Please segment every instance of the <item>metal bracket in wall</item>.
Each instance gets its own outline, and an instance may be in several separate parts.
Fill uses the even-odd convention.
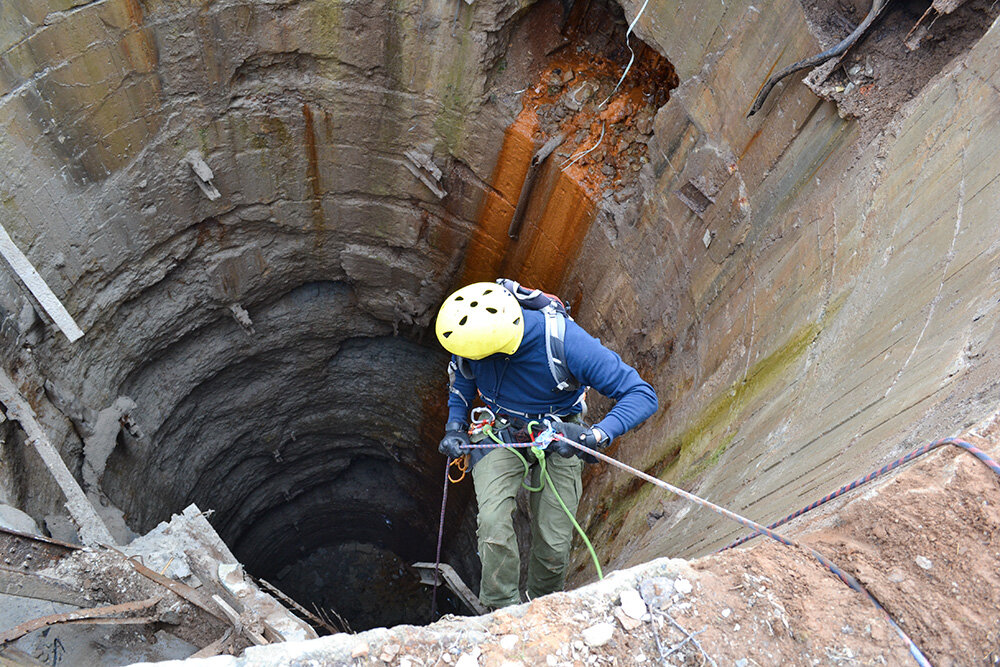
[[[480,616],[489,612],[463,581],[456,571],[448,564],[440,563],[438,567],[438,582],[443,582],[456,594],[468,608]],[[435,564],[428,562],[417,562],[412,565],[419,572],[422,584],[435,585]]]
[[[190,166],[196,177],[196,184],[209,200],[214,201],[220,198],[221,194],[213,183],[214,173],[197,150],[192,150],[187,153],[181,161]]]
[[[0,224],[0,252],[9,264],[15,273],[28,289],[53,321],[72,343],[83,336],[83,332],[69,313],[24,254],[16,245],[4,227]]]
[[[433,162],[429,156],[414,150],[406,150],[403,155],[408,159],[403,165],[428,188],[433,192],[438,199],[442,199],[447,195],[447,191],[440,187],[440,181],[443,175],[441,171]]]

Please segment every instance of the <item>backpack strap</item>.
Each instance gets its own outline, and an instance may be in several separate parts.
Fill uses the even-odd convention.
[[[550,305],[541,310],[545,317],[546,343],[546,352],[549,369],[556,384],[556,389],[560,391],[574,391],[580,387],[580,383],[574,378],[569,370],[566,360],[565,344],[566,316],[559,312],[555,307]]]
[[[496,282],[512,294],[524,308],[535,310],[543,310],[550,305],[565,315],[569,315],[568,308],[557,296],[544,292],[539,289],[530,289],[511,279],[499,278]]]
[[[557,296],[546,293],[539,289],[530,289],[511,279],[501,278],[495,282],[514,295],[523,308],[540,311],[545,315],[545,333],[546,355],[549,369],[558,391],[576,391],[581,385],[570,373],[566,359],[565,344],[566,319],[571,319],[566,305]]]
[[[449,387],[449,393],[457,395],[468,408],[470,404],[461,393],[455,387],[455,382],[458,372],[467,379],[474,379],[475,376],[471,369],[468,359],[461,357],[457,357],[457,364],[455,358],[451,359],[448,365]]]

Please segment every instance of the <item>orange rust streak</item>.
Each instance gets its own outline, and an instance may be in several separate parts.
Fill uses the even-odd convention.
[[[313,114],[309,105],[304,103],[302,107],[305,129],[305,137],[307,165],[307,179],[312,193],[311,202],[313,225],[316,235],[315,241],[317,245],[322,243],[322,234],[324,223],[324,218],[322,206],[322,187],[320,175],[317,146]]]
[[[574,262],[594,216],[594,204],[584,185],[574,177],[572,171],[561,172],[557,165],[550,163],[536,189],[533,205],[527,213],[522,240],[508,254],[503,264],[503,271],[528,285],[557,293],[570,266]],[[533,216],[531,209],[542,207],[541,215]]]
[[[496,192],[487,192],[484,197],[477,228],[469,242],[461,284],[492,280],[497,276],[504,253],[511,241],[508,231],[514,212],[535,148],[533,137],[538,128],[538,119],[533,109],[526,108],[506,131],[503,145],[496,164],[491,181]]]

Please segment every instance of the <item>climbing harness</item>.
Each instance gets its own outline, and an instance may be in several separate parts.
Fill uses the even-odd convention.
[[[967,442],[953,437],[949,437],[926,444],[873,472],[846,485],[815,502],[767,526],[770,529],[780,526],[797,517],[822,505],[839,496],[879,477],[916,458],[947,444],[953,445],[967,451],[977,458],[1000,476],[1000,466],[984,452]],[[736,540],[717,551],[719,552],[736,547],[758,536],[760,532],[755,532]]]
[[[537,421],[530,421],[525,425],[530,441],[526,442],[505,442],[495,433],[496,416],[489,408],[477,407],[471,413],[470,436],[484,434],[489,442],[470,444],[462,447],[466,449],[491,449],[506,448],[511,450],[520,460],[524,468],[521,485],[530,492],[541,492],[547,484],[562,509],[570,520],[591,555],[599,580],[604,578],[603,571],[593,545],[559,493],[548,472],[545,454],[547,447],[558,435],[549,425],[536,434],[534,430],[543,426]],[[531,465],[519,449],[530,449],[539,464],[539,484],[536,488],[528,483]],[[463,476],[453,480],[449,472],[448,481],[455,483],[463,479],[468,468],[459,466]],[[438,540],[440,544],[443,530],[444,507],[442,505],[442,521],[439,532]],[[449,459],[449,470],[456,460]],[[467,459],[467,455],[458,460]]]
[[[639,478],[707,508],[723,516],[754,530],[755,534],[763,534],[787,546],[797,546],[808,552],[850,588],[866,596],[882,613],[884,617],[907,646],[912,657],[922,667],[931,667],[927,659],[916,645],[895,621],[877,599],[860,584],[858,580],[814,549],[802,545],[777,533],[771,529],[654,477],[625,464],[603,453],[566,438],[559,434],[555,434],[555,438],[567,443],[579,450],[615,466]],[[954,438],[946,438],[921,448],[904,458],[909,460],[943,444],[951,444],[956,445],[970,452],[1000,476],[1000,466],[984,452],[967,442]]]

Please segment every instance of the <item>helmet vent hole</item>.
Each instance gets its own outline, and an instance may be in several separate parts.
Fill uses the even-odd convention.
[[[478,305],[478,301],[473,301],[470,303],[470,307],[475,307]]]
[[[493,291],[492,289],[488,289],[483,292],[483,294],[484,296],[492,293]]]
[[[452,333],[452,331],[442,332],[442,336],[446,338],[450,337],[450,336]]]
[[[468,318],[467,316],[463,316],[459,323],[460,326],[465,324],[466,323]]]
[[[520,324],[521,318],[519,317],[517,317],[514,321],[513,323],[515,326]]]
[[[492,314],[495,314],[499,311],[495,308],[491,307],[487,307],[486,310]]]
[[[455,301],[459,301],[464,300],[464,297],[460,295],[454,298]]]

